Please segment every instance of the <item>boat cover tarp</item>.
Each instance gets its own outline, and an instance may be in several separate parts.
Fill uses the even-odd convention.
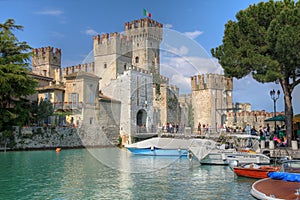
[[[196,158],[200,161],[201,160],[209,154],[215,147],[216,142],[211,140],[202,139],[200,140],[193,140],[191,143],[190,148],[189,146],[189,151],[191,151]]]
[[[126,148],[149,148],[168,149],[187,149],[192,146],[196,145],[198,146],[199,145],[203,146],[207,145],[208,142],[210,144],[208,145],[214,146],[215,144],[215,142],[211,140],[201,139],[196,139],[198,138],[192,139],[187,139],[169,138],[153,138],[131,144],[125,145]]]
[[[271,178],[277,180],[281,180],[293,182],[300,182],[300,174],[293,173],[283,172],[269,172],[268,175]]]

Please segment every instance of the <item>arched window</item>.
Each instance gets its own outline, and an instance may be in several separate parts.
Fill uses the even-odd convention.
[[[139,63],[139,57],[137,57],[139,56],[135,57],[135,63]]]

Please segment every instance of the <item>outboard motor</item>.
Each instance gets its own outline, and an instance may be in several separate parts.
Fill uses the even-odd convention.
[[[234,168],[234,167],[238,166],[238,161],[236,160],[230,160],[229,162],[229,166],[231,169],[232,171]]]

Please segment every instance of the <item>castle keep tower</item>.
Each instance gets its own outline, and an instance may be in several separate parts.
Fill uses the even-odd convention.
[[[191,77],[192,95],[192,102],[194,113],[194,128],[197,128],[199,121],[203,125],[209,125],[212,129],[216,130],[219,126],[224,124],[225,120],[226,120],[225,113],[228,109],[232,108],[232,97],[233,83],[231,78],[227,78],[222,75],[212,74],[205,74]]]
[[[153,74],[155,83],[157,82],[160,74],[160,57],[159,59],[160,51],[160,44],[162,40],[162,31],[163,25],[158,22],[148,18],[140,19],[125,23],[125,34],[132,42],[132,65],[146,70]]]
[[[36,74],[44,76],[53,78],[57,82],[61,81],[61,77],[60,73],[61,69],[61,50],[57,48],[53,49],[55,48],[49,46],[49,47],[38,48],[32,50],[33,54],[32,61],[32,72]]]
[[[100,35],[94,36],[93,41],[94,39],[94,53],[95,71],[95,75],[102,77],[100,89],[105,88],[110,82],[112,80],[116,79],[118,74],[122,74],[125,70],[129,68],[131,64],[131,59],[132,51],[131,44],[128,37],[116,32],[108,34],[108,33]]]
[[[117,78],[118,74],[123,74],[128,69],[132,67],[139,68],[148,71],[153,74],[155,83],[160,77],[160,66],[159,50],[162,39],[162,29],[163,25],[151,19],[146,18],[125,23],[125,34],[114,32],[114,33],[98,35],[94,37],[94,51],[95,73],[97,76],[102,77],[100,89],[104,88],[113,80]]]

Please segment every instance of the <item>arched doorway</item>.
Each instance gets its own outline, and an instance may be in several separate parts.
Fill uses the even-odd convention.
[[[227,118],[226,114],[222,114],[221,119],[221,125],[223,126],[226,122]]]
[[[138,127],[144,127],[146,126],[147,112],[143,109],[142,109],[138,111],[137,114],[137,118],[136,123]]]

